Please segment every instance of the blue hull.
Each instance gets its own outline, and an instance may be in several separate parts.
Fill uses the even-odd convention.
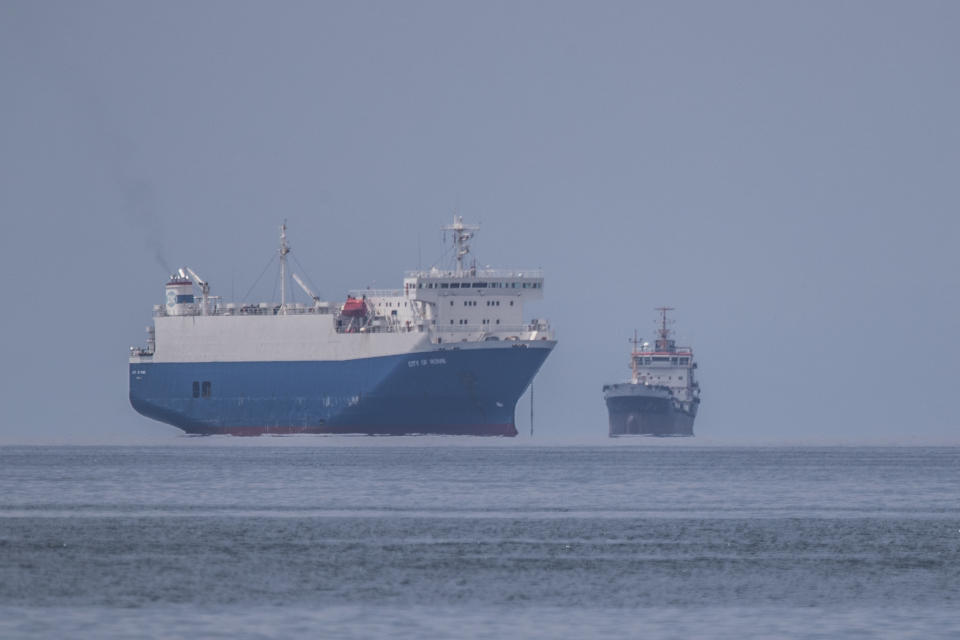
[[[133,408],[143,415],[177,427],[190,434],[341,433],[398,435],[411,434],[516,435],[514,416],[516,403],[554,346],[552,342],[532,348],[520,343],[507,348],[453,349],[343,361],[171,363],[131,363],[130,368],[130,400]]]

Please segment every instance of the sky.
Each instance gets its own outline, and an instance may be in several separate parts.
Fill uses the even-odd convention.
[[[960,4],[953,2],[806,1],[454,2],[44,2],[4,0],[0,5],[0,249],[6,303],[0,333],[0,443],[177,442],[180,431],[136,415],[127,400],[129,346],[141,344],[170,268],[188,264],[210,282],[215,295],[243,298],[272,256],[283,219],[298,263],[323,298],[340,301],[354,287],[400,287],[404,270],[431,265],[445,253],[440,229],[455,213],[481,225],[472,253],[485,266],[545,269],[545,298],[526,309],[527,316],[549,318],[560,341],[534,382],[536,432],[530,440],[528,396],[516,408],[520,443],[606,442],[607,427],[602,384],[626,379],[632,331],[652,338],[657,306],[672,305],[678,342],[695,348],[703,393],[694,443],[843,443],[960,444],[960,422],[956,411],[960,188]],[[265,276],[251,298],[273,297]]]

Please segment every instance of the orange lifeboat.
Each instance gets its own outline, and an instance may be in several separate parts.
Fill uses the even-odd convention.
[[[348,296],[346,301],[341,308],[341,315],[348,317],[366,317],[367,313],[367,309],[365,300]]]

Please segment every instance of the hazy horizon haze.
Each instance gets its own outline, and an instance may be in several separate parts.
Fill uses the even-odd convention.
[[[692,443],[960,443],[954,396],[958,344],[960,108],[960,5],[949,2],[406,2],[167,2],[7,2],[0,4],[0,254],[6,279],[2,338],[0,443],[173,442],[180,431],[136,415],[128,401],[128,347],[142,344],[169,270],[188,264],[210,282],[215,295],[241,299],[276,250],[278,227],[286,219],[293,253],[321,297],[338,303],[351,288],[401,286],[403,271],[433,264],[445,251],[440,228],[456,214],[481,225],[471,254],[484,266],[545,269],[545,295],[526,315],[550,319],[560,342],[535,380],[536,436],[530,441],[528,396],[517,405],[518,443],[607,442],[602,384],[625,379],[632,331],[651,338],[658,306],[672,306],[678,342],[695,348],[703,394]],[[247,301],[271,299],[275,277],[268,272]]]

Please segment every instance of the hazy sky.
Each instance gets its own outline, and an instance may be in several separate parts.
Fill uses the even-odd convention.
[[[628,376],[628,339],[635,328],[650,337],[657,305],[675,306],[679,341],[695,347],[703,391],[697,442],[960,442],[956,402],[960,265],[957,250],[960,191],[960,4],[953,2],[209,2],[2,2],[0,6],[0,258],[5,276],[0,350],[0,442],[175,441],[180,431],[136,415],[127,402],[127,348],[142,344],[153,304],[161,303],[167,266],[190,265],[212,283],[214,294],[243,297],[275,251],[277,227],[286,218],[294,254],[323,297],[339,301],[350,288],[400,286],[403,270],[428,265],[444,252],[439,229],[456,211],[483,226],[473,249],[482,265],[544,268],[546,298],[528,309],[529,317],[549,317],[561,340],[535,382],[537,441],[607,439],[601,386]],[[519,442],[527,440],[529,404],[518,405]],[[271,298],[273,277],[266,275],[252,299]]]

